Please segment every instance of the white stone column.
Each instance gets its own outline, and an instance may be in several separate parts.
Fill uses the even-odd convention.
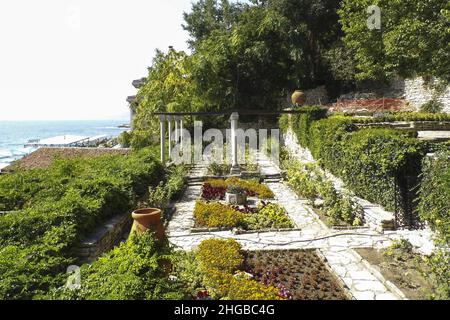
[[[160,115],[159,117],[160,121],[160,152],[161,162],[164,166],[165,162],[165,124],[166,118],[164,115]]]
[[[172,143],[173,139],[172,135],[173,123],[172,125],[173,116],[167,116],[168,124],[168,139],[169,143],[168,144],[169,146],[168,155],[170,161],[172,154]]]
[[[181,148],[183,145],[183,132],[184,128],[183,117],[180,117],[180,138]]]
[[[231,158],[232,162],[231,174],[239,174],[240,172],[240,167],[238,161],[238,153],[237,138],[237,134],[236,134],[238,127],[239,114],[236,112],[231,115],[230,119],[231,125],[231,139],[232,159]]]
[[[175,135],[174,139],[175,143],[178,143],[179,141],[179,124],[178,120],[179,122],[178,116],[176,116],[174,117],[175,123]]]

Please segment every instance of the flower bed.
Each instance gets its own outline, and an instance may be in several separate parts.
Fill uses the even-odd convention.
[[[199,268],[200,272],[203,277],[203,283],[208,291],[201,291],[200,298],[210,297],[217,299],[240,300],[277,300],[282,299],[281,293],[279,289],[271,285],[266,285],[258,281],[252,279],[240,271],[244,262],[244,255],[241,247],[239,243],[232,239],[227,240],[209,239],[202,242],[199,246],[196,253],[196,258],[199,264]]]
[[[192,294],[193,299],[206,300],[217,299],[236,300],[345,300],[349,298],[347,292],[327,268],[325,264],[314,251],[266,251],[244,252],[241,246],[236,240],[209,239],[202,242],[193,253],[185,255],[176,265],[175,271],[178,278],[186,283]]]
[[[281,294],[285,299],[300,300],[344,300],[348,299],[347,293],[343,287],[327,268],[325,264],[314,251],[309,250],[307,251],[267,251],[247,252],[245,262],[245,271],[253,276],[255,280],[266,285],[279,288]]]
[[[224,200],[227,189],[230,186],[236,186],[241,188],[245,190],[248,196],[255,196],[261,199],[274,199],[274,194],[267,185],[260,183],[256,180],[246,180],[233,177],[226,179],[212,179],[206,180],[203,185],[202,194],[202,198],[205,200]]]
[[[225,204],[221,202],[210,202],[198,201],[194,210],[195,228],[215,228],[224,229],[239,228],[245,230],[268,230],[289,229],[294,228],[294,224],[289,218],[284,208],[276,204],[263,202],[256,207],[242,206],[233,206]]]

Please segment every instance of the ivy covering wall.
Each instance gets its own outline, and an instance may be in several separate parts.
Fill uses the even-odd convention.
[[[301,146],[309,149],[316,160],[318,160],[321,166],[343,180],[347,187],[360,197],[383,206],[388,210],[399,212],[399,222],[409,225],[414,222],[416,187],[419,181],[422,160],[426,152],[425,145],[416,139],[410,137],[410,134],[395,129],[358,129],[351,117],[337,116],[328,117],[320,107],[311,107],[304,110],[302,114],[290,116],[283,116],[279,122],[283,130],[292,129],[296,135]]]

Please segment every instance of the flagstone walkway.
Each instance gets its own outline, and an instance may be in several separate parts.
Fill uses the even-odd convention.
[[[370,300],[405,299],[403,293],[391,283],[385,280],[381,274],[372,266],[360,257],[353,249],[358,248],[385,248],[392,244],[393,240],[405,238],[415,245],[419,251],[428,252],[432,250],[432,242],[428,231],[400,231],[380,233],[366,228],[347,230],[337,230],[329,229],[310,208],[305,200],[301,199],[286,185],[282,182],[271,179],[267,184],[275,194],[275,202],[284,206],[290,217],[300,231],[286,231],[239,234],[233,231],[191,233],[194,223],[193,212],[196,200],[200,198],[201,192],[201,178],[206,175],[207,166],[203,164],[194,167],[190,174],[190,182],[181,200],[175,205],[176,211],[168,226],[167,230],[170,242],[181,250],[191,250],[195,248],[204,240],[210,238],[236,239],[247,250],[317,249],[335,273],[347,287],[355,299]],[[262,174],[271,175],[280,174],[279,168],[275,167],[264,155],[258,154],[258,162]]]

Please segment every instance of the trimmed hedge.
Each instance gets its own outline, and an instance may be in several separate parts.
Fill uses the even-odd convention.
[[[429,222],[431,227],[438,233],[440,239],[443,244],[450,245],[450,150],[438,152],[434,157],[427,157],[424,161],[424,168],[422,182],[420,189],[418,210],[421,218]]]
[[[415,210],[414,201],[416,194],[422,160],[426,153],[425,144],[413,138],[409,137],[408,133],[392,129],[358,129],[354,123],[354,118],[342,116],[332,116],[317,120],[323,109],[317,107],[308,109],[308,113],[292,116],[292,127],[300,143],[304,147],[309,148],[315,159],[319,161],[320,165],[344,181],[348,187],[358,196],[383,206],[388,210],[395,211],[401,214],[401,223],[409,224],[413,223],[413,215]],[[285,120],[281,121],[285,124]]]
[[[83,237],[102,221],[113,215],[126,212],[131,209],[138,199],[145,195],[149,185],[157,183],[163,178],[163,167],[156,159],[152,150],[145,150],[129,156],[110,155],[92,159],[59,160],[47,170],[34,170],[0,177],[3,207],[16,210],[0,215],[0,299],[28,299],[38,297],[56,285],[60,285],[67,265],[74,262],[71,252],[72,247]],[[15,186],[22,192],[19,196],[13,192],[4,191]]]

